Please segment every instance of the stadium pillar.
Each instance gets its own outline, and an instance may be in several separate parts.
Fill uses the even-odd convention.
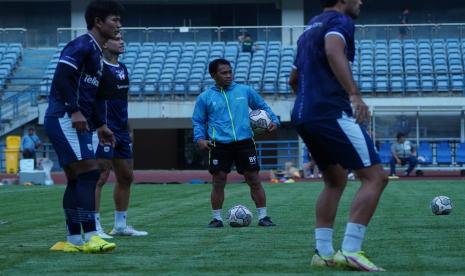
[[[299,28],[288,28],[284,27],[282,30],[282,41],[284,45],[295,45],[299,36],[303,31],[303,27],[305,23],[304,20],[304,0],[282,0],[281,10],[282,18],[282,26],[302,26]]]
[[[71,39],[72,39],[86,32],[86,24],[84,14],[85,16],[85,11],[87,6],[90,2],[90,0],[81,0],[79,1],[71,1],[71,30]]]

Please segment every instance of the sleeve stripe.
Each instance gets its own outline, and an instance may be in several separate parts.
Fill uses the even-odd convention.
[[[77,70],[79,69],[73,64],[67,61],[63,60],[59,60],[58,62],[66,64],[72,67]]]
[[[340,37],[343,41],[345,45],[347,45],[345,37],[340,33],[335,31],[331,31],[327,33],[326,33],[325,37],[326,37],[330,35],[336,35]]]
[[[299,68],[297,66],[293,64],[292,66],[292,70],[293,69],[297,70]]]

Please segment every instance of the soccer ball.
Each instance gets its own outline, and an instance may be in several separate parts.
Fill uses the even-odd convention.
[[[451,213],[453,206],[452,207],[452,202],[450,198],[446,196],[437,196],[432,200],[431,205],[432,213],[436,215],[447,215]]]
[[[256,134],[261,134],[266,132],[271,123],[271,119],[269,115],[266,111],[262,110],[253,110],[249,113],[250,123],[251,127],[255,135]]]
[[[227,218],[228,222],[231,227],[244,227],[250,225],[253,216],[249,209],[246,207],[241,205],[237,205],[228,210]]]

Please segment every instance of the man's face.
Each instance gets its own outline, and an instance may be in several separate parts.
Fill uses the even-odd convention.
[[[231,66],[223,64],[220,64],[218,67],[217,72],[212,76],[216,83],[219,87],[225,87],[231,85],[233,78],[232,70]]]
[[[95,25],[99,30],[102,36],[108,39],[115,37],[119,32],[120,34],[120,30],[122,26],[121,24],[121,20],[120,16],[116,15],[110,15],[106,17],[104,21],[98,18],[96,19],[96,23]]]
[[[362,1],[360,0],[346,0],[346,14],[353,18],[354,19],[358,18],[358,17],[360,13],[360,8],[362,4]]]
[[[114,55],[119,55],[123,53],[124,53],[125,48],[124,47],[124,41],[120,32],[114,38],[110,38],[104,45],[104,51],[108,51],[110,53]]]
[[[398,142],[399,140],[399,144],[401,144],[405,142],[406,138],[404,136],[400,136],[402,137],[399,137]]]
[[[34,130],[31,129],[29,130],[28,131],[29,136],[32,136],[34,134]]]

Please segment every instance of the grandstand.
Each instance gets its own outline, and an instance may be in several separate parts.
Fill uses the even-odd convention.
[[[202,159],[192,146],[190,118],[196,95],[214,83],[208,74],[207,65],[213,58],[224,57],[232,62],[236,82],[249,84],[263,95],[281,119],[283,126],[276,134],[257,138],[262,165],[266,168],[277,168],[289,160],[299,164],[300,147],[297,135],[290,125],[290,111],[294,100],[287,81],[296,52],[296,40],[304,30],[304,16],[320,8],[304,1],[284,1],[278,6],[269,3],[255,4],[253,14],[258,13],[262,16],[248,22],[241,15],[250,15],[251,5],[238,3],[234,8],[238,14],[226,9],[234,7],[227,2],[215,5],[190,3],[184,6],[163,4],[153,1],[157,4],[128,4],[128,13],[137,11],[139,22],[131,16],[125,29],[126,51],[121,60],[126,64],[130,73],[130,122],[134,129],[135,141],[136,169],[187,169],[202,168]],[[410,24],[408,38],[398,39],[398,21],[374,19],[387,6],[367,4],[368,13],[373,13],[372,17],[361,17],[357,26],[356,56],[352,69],[354,78],[365,95],[374,115],[371,129],[380,146],[380,153],[386,163],[387,149],[399,128],[399,123],[405,116],[409,124],[408,137],[419,145],[419,154],[424,157],[423,167],[460,170],[463,164],[463,145],[465,141],[464,110],[465,106],[464,91],[465,37],[462,32],[465,25],[458,23],[424,23],[424,19],[420,14],[413,17],[414,24]],[[24,126],[37,123],[41,125],[52,78],[60,53],[66,42],[85,31],[80,13],[85,4],[71,4],[68,16],[72,25],[34,26],[18,23],[18,25],[42,30],[48,40],[35,38],[36,31],[25,29],[0,29],[0,83],[2,91],[2,102],[0,112],[0,135],[21,134]],[[257,47],[254,53],[242,53],[237,37],[245,33],[251,33]],[[189,19],[206,24],[201,27],[183,22],[182,27],[176,26],[172,15],[186,11],[198,11]],[[219,10],[225,10],[234,22],[209,15]],[[6,10],[23,7],[27,15],[39,17],[19,4],[8,3]],[[143,156],[149,154],[168,156],[162,163]],[[45,143],[41,156],[55,157],[49,145]],[[158,9],[167,12],[154,20],[150,14]],[[171,147],[154,144],[156,140],[170,141]],[[425,9],[434,10],[433,1],[425,1]],[[388,12],[393,13],[402,4],[394,3]],[[55,21],[64,22],[65,15],[60,14]],[[436,19],[440,21],[441,15],[435,13]],[[166,24],[151,25],[161,21]],[[449,22],[458,21],[455,16]],[[383,25],[367,25],[374,22]],[[458,9],[453,2],[451,8]],[[171,21],[172,27],[166,27]],[[261,26],[266,21],[268,26]],[[43,133],[39,126],[38,133]]]

